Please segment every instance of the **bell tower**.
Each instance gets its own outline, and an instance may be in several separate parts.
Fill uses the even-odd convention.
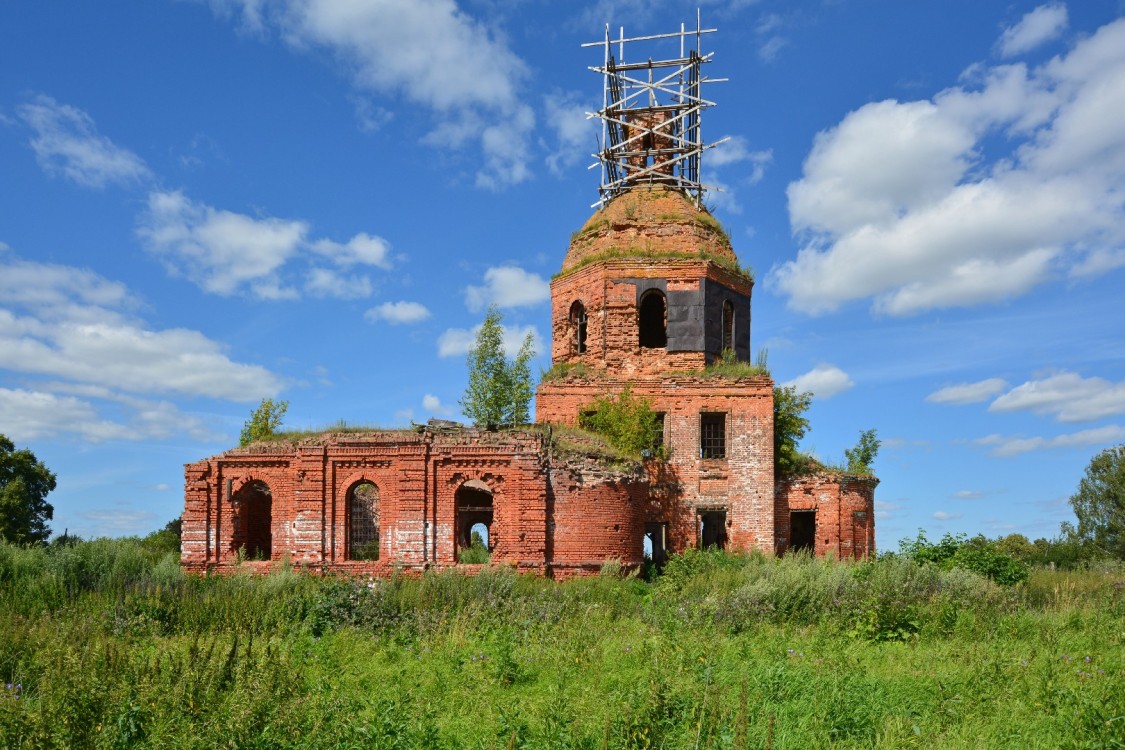
[[[605,40],[586,46],[602,48],[603,64],[590,68],[603,77],[603,107],[591,115],[602,122],[602,134],[597,159],[602,171],[596,211],[573,236],[559,273],[552,283],[552,370],[539,386],[536,401],[537,421],[573,425],[594,399],[626,390],[649,400],[663,422],[666,460],[650,462],[651,487],[644,511],[647,542],[667,553],[693,546],[774,549],[773,383],[768,374],[749,368],[752,277],[740,264],[727,233],[702,204],[706,186],[698,179],[701,154],[723,141],[707,144],[702,140],[701,113],[712,104],[703,95],[704,85],[713,82],[701,73],[713,55],[700,53],[700,41],[715,29],[701,29],[697,19],[696,29],[660,35],[612,39],[607,25]],[[712,369],[719,360],[747,363],[743,368]]]

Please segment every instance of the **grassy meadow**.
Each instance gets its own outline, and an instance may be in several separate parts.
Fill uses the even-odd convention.
[[[673,559],[652,582],[606,574],[560,584],[495,568],[471,579],[452,572],[381,581],[320,578],[280,566],[269,576],[195,577],[181,574],[175,552],[141,540],[99,540],[37,549],[0,545],[0,748],[1125,748],[1125,574],[1122,570],[1034,571],[1027,581],[1006,588],[960,568],[945,570],[898,556],[863,564],[695,552]]]

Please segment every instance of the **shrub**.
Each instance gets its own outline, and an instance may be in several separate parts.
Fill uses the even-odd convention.
[[[595,400],[588,411],[579,416],[580,426],[604,436],[611,445],[628,455],[646,457],[662,457],[662,434],[660,421],[648,398],[633,396],[630,388],[626,387],[619,396],[603,396]]]

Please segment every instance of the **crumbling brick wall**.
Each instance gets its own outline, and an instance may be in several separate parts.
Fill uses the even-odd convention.
[[[456,429],[327,435],[301,444],[260,443],[185,466],[182,565],[197,570],[226,567],[241,561],[240,537],[234,532],[241,512],[239,492],[252,485],[269,487],[270,558],[321,568],[383,575],[395,568],[418,570],[459,566],[457,536],[457,491],[466,486],[486,488],[491,496],[492,518],[488,536],[492,562],[543,573],[596,570],[607,557],[638,565],[643,525],[639,519],[648,484],[642,474],[607,470],[593,461],[550,459],[540,433],[515,431],[493,432],[460,427]],[[376,561],[348,559],[349,496],[360,483],[372,483],[378,490],[380,556]]]
[[[769,377],[730,379],[671,375],[658,379],[630,381],[604,376],[576,377],[541,383],[536,398],[537,421],[576,426],[580,413],[601,395],[621,393],[627,385],[634,396],[650,399],[654,410],[665,414],[665,444],[670,454],[665,466],[651,468],[662,476],[654,487],[645,522],[664,522],[670,524],[670,551],[679,551],[699,544],[699,513],[707,510],[726,512],[728,544],[733,549],[774,550],[773,390]],[[703,458],[700,454],[700,416],[703,412],[726,414],[726,454],[723,459]]]
[[[775,522],[777,533],[776,552],[784,555],[791,547],[791,521],[793,512],[812,512],[815,516],[815,545],[812,553],[819,557],[831,555],[839,559],[868,559],[875,553],[874,492],[879,480],[872,476],[853,476],[833,472],[819,471],[809,475],[791,478],[777,484]]]

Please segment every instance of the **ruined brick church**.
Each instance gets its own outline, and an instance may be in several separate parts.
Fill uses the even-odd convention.
[[[551,287],[551,372],[535,393],[536,426],[491,431],[443,423],[380,432],[330,433],[299,441],[260,442],[186,465],[181,561],[187,569],[207,570],[282,560],[319,569],[371,574],[464,567],[467,549],[483,546],[490,562],[559,578],[597,571],[609,560],[631,568],[695,546],[782,553],[804,549],[816,555],[863,559],[874,553],[874,478],[821,471],[794,478],[775,477],[773,382],[765,372],[714,367],[722,358],[750,362],[752,276],[742,268],[725,231],[702,205],[703,186],[698,179],[699,156],[707,147],[700,138],[702,66],[711,57],[697,52],[703,29],[653,37],[610,40],[607,27],[604,49],[605,106],[597,114],[603,123],[601,199],[594,213],[574,236]],[[663,426],[661,458],[622,467],[594,451],[562,450],[551,426],[574,426],[595,399],[627,389],[650,402]],[[680,55],[667,60],[628,63],[611,55],[629,42],[680,37]],[[683,52],[693,36],[697,47]]]

